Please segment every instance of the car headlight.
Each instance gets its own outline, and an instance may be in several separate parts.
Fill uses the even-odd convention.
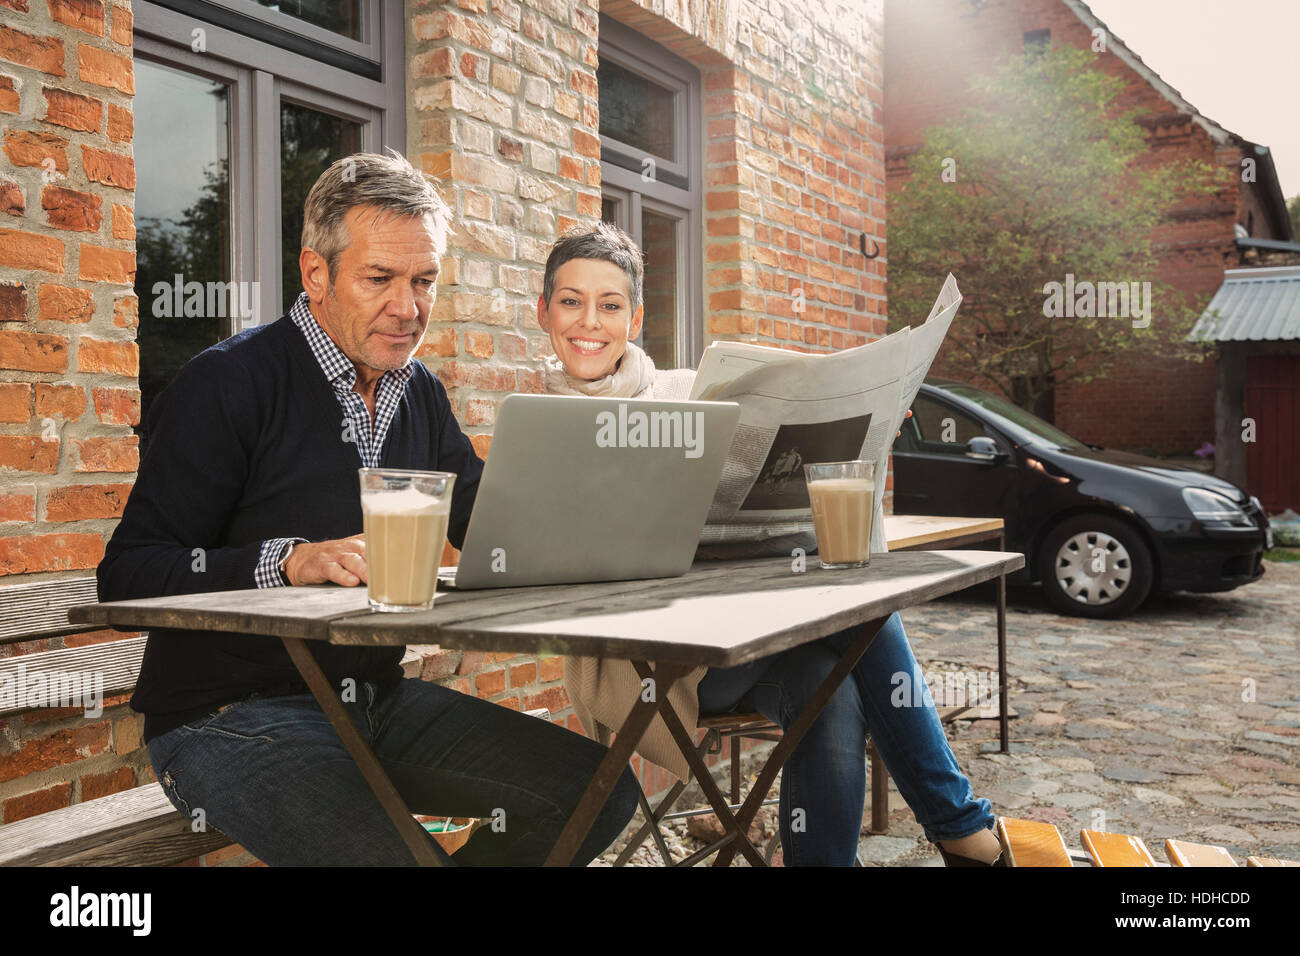
[[[1194,517],[1203,522],[1218,522],[1241,526],[1254,526],[1241,507],[1229,498],[1207,489],[1196,487],[1187,487],[1182,489],[1183,499]]]

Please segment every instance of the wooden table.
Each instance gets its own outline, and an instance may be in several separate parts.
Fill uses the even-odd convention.
[[[654,693],[637,700],[546,861],[549,866],[569,864],[655,714],[660,713],[726,829],[714,865],[726,866],[738,850],[756,866],[765,862],[747,838],[748,827],[779,769],[891,613],[1019,569],[1024,557],[1016,553],[927,551],[874,556],[869,568],[825,571],[814,561],[797,574],[788,558],[699,563],[678,578],[442,593],[433,609],[401,615],[369,611],[364,589],[329,586],[293,587],[181,595],[72,608],[68,617],[76,623],[130,629],[160,627],[245,633],[278,637],[416,859],[427,866],[439,863],[428,839],[352,722],[304,642],[313,640],[352,645],[435,643],[448,648],[534,654],[592,655],[631,659],[643,678],[654,680]],[[684,728],[667,699],[670,686],[696,666],[734,666],[821,638],[852,627],[858,634],[814,697],[774,749],[743,806],[733,815],[696,751],[691,730]]]

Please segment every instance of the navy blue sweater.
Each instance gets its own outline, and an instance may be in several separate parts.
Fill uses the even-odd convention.
[[[149,442],[136,482],[96,575],[100,601],[251,588],[263,541],[274,537],[301,537],[313,542],[343,538],[363,532],[358,470],[362,464],[355,442],[344,441],[343,412],[304,336],[287,315],[272,324],[243,331],[194,357],[152,404],[148,418]],[[278,638],[228,633],[159,629],[151,631],[131,707],[145,714],[145,740],[223,705],[252,695],[308,692]],[[448,535],[454,547],[462,546],[483,465],[452,414],[444,386],[417,360],[381,453],[382,466],[456,472]],[[311,650],[331,682],[374,680],[386,687],[400,680],[401,647],[345,647],[312,642]]]

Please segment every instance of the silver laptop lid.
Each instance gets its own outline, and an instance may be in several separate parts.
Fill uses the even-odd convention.
[[[506,397],[501,407],[455,577],[457,589],[651,578],[678,575],[689,569],[739,416],[739,405],[729,402],[696,402],[517,394]]]

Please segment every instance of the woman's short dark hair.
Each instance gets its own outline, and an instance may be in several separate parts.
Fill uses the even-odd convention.
[[[554,291],[556,273],[560,267],[571,260],[586,259],[608,262],[619,267],[627,275],[633,311],[642,305],[643,266],[642,253],[630,236],[616,226],[604,221],[593,227],[569,231],[554,244],[546,262],[542,297],[548,307]]]

